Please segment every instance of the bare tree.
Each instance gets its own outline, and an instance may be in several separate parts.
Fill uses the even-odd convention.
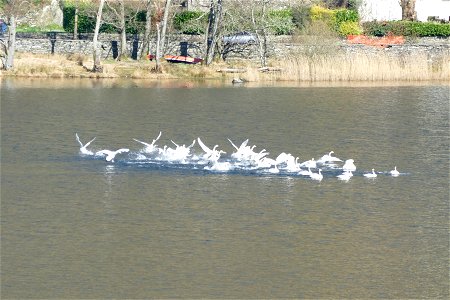
[[[208,23],[208,28],[206,36],[206,46],[205,61],[206,65],[210,65],[214,57],[216,45],[219,37],[218,34],[218,28],[222,18],[222,0],[211,0],[210,5],[210,11]]]
[[[16,31],[17,23],[18,19],[24,16],[26,12],[30,10],[33,4],[27,1],[13,0],[3,0],[3,13],[6,18],[6,22],[8,26],[7,39],[0,39],[0,46],[3,53],[0,58],[2,62],[2,68],[6,70],[12,69],[14,66],[15,46],[16,42]]]
[[[399,0],[399,3],[401,7],[402,11],[402,20],[410,20],[410,21],[418,19],[417,18],[417,14],[415,10],[415,6],[416,0]]]
[[[108,8],[112,13],[112,16],[107,20],[106,15],[103,21],[116,27],[119,33],[120,45],[119,52],[117,60],[121,60],[125,56],[126,50],[126,33],[125,10],[125,6],[123,0],[111,1],[113,2],[107,1],[105,3]]]
[[[79,5],[79,0],[76,0],[75,3],[74,21],[74,26],[73,39],[78,39],[78,23]]]
[[[143,57],[150,52],[150,44],[151,24],[151,9],[152,1],[150,0],[146,0],[146,8],[145,6],[146,16],[145,29],[143,38],[141,54],[141,58]]]
[[[92,71],[95,72],[101,72],[103,71],[103,67],[101,66],[100,59],[100,55],[98,47],[98,37],[101,23],[102,19],[102,13],[105,0],[100,0],[97,14],[96,18],[96,22],[93,40],[93,59],[94,61]]]
[[[261,67],[266,67],[267,63],[266,61],[267,55],[267,30],[266,7],[269,1],[270,0],[261,0],[259,5],[252,5],[251,10],[252,22],[257,39],[258,43],[259,56],[260,60]],[[259,7],[260,9],[259,11],[255,10]]]
[[[156,60],[156,69],[159,73],[161,70],[160,59],[165,50],[165,42],[169,13],[171,2],[171,0],[166,0],[162,22],[162,27],[160,28],[161,24],[157,24],[157,31],[158,37],[157,41]]]
[[[268,35],[271,28],[271,24],[267,13],[268,9],[273,7],[275,1],[267,0],[233,0],[232,2],[228,2],[226,7],[224,7],[224,19],[222,29],[227,36],[232,38],[236,36],[236,42],[225,42],[222,52],[223,59],[230,53],[239,53],[246,56],[251,55],[256,50],[262,67],[265,67],[268,53]],[[244,33],[244,37],[239,37],[239,33]]]

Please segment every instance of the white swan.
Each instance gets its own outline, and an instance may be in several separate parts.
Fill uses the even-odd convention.
[[[116,155],[121,153],[125,153],[129,152],[129,149],[125,148],[122,148],[115,151],[107,150],[107,149],[99,151],[94,154],[97,156],[106,156],[106,161],[110,162],[114,162],[114,159]]]
[[[255,153],[251,158],[252,162],[257,162],[264,158],[265,157],[270,153],[265,151],[267,150],[266,149],[262,149],[259,153]]]
[[[312,172],[309,166],[308,169],[309,170],[303,170],[299,171],[298,175],[309,176],[313,173]]]
[[[304,162],[300,164],[300,167],[315,168],[317,168],[317,164],[315,160],[314,159],[313,157],[312,159]]]
[[[367,178],[373,178],[377,177],[377,175],[374,170],[373,168],[371,173],[362,174]]]
[[[396,166],[393,168],[395,169],[390,171],[391,176],[392,176],[396,177],[400,175],[399,171],[398,171]]]
[[[272,168],[268,169],[267,172],[273,174],[278,174],[280,171],[277,166],[277,164],[274,164]]]
[[[246,161],[250,163],[258,161],[258,157],[261,158],[266,155],[268,154],[265,150],[265,149],[257,153],[252,150],[257,146],[255,145],[251,146],[247,146],[249,139],[245,140],[238,148],[230,139],[228,139],[233,146],[236,150],[236,152],[231,153],[231,157],[239,161]]]
[[[323,163],[338,162],[342,162],[342,160],[336,157],[335,157],[331,155],[335,152],[334,151],[330,151],[329,153],[322,156],[317,162],[320,163],[325,164]]]
[[[257,161],[256,162],[256,168],[271,168],[272,166],[276,165],[276,161],[274,159],[266,157],[264,157]]]
[[[204,169],[207,170],[213,171],[224,172],[230,171],[233,167],[233,166],[231,163],[227,162],[222,162],[214,161],[211,166],[205,166]]]
[[[289,172],[299,172],[301,170],[298,162],[299,158],[300,157],[296,157],[294,160],[293,155],[286,163],[286,165],[284,169]]]
[[[346,171],[354,171],[356,170],[356,166],[354,164],[354,160],[352,159],[347,159],[344,164],[343,166],[343,170]]]
[[[197,137],[198,143],[205,153],[203,156],[203,159],[214,162],[218,160],[223,152],[224,155],[226,152],[221,150],[217,150],[215,149],[219,146],[217,145],[215,145],[213,149],[211,149],[204,144],[201,140],[199,136],[198,139]]]
[[[312,173],[309,175],[311,179],[321,181],[323,179],[323,175],[321,173],[321,169],[318,169],[318,173]]]
[[[156,140],[157,142],[161,136],[162,133],[161,130],[157,138],[153,140],[151,144],[141,141],[137,139],[132,139],[142,144],[145,145],[144,150],[143,148],[144,152],[150,153],[153,152],[157,150],[157,146],[155,144]]]
[[[80,140],[78,135],[76,132],[76,139],[77,141],[80,145],[80,153],[86,155],[91,155],[95,154],[91,151],[86,149],[91,143],[92,142],[97,138],[95,137],[91,140],[85,144],[83,146],[83,144]]]
[[[185,162],[191,154],[190,152],[191,148],[195,145],[195,139],[191,145],[187,146],[185,144],[181,145],[181,146],[177,144],[172,140],[171,141],[176,147],[175,149],[171,148],[170,147],[165,150],[164,154],[164,158],[168,160],[173,161]]]
[[[290,158],[293,155],[289,154],[288,154],[284,152],[281,153],[277,156],[275,160],[276,160],[277,164],[281,164],[287,162]]]
[[[228,137],[228,140],[236,150],[237,151],[236,153],[244,149],[247,145],[249,141],[249,139],[247,139],[243,142],[242,142],[240,146],[238,148]]]
[[[347,181],[353,176],[352,171],[344,171],[342,174],[338,175],[337,176],[339,180],[342,180]]]

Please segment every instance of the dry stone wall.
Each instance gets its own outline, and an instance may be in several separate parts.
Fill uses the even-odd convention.
[[[346,53],[363,53],[369,55],[382,51],[394,55],[404,55],[414,53],[425,53],[431,57],[438,56],[450,56],[450,38],[419,38],[409,41],[402,45],[395,45],[382,49],[371,46],[349,44],[343,41],[332,44],[321,43],[317,44],[307,44],[293,41],[291,37],[276,36],[270,38],[269,43],[268,56],[276,58],[314,51],[335,52],[337,49]],[[22,34],[18,33],[16,43],[16,51],[21,52],[27,52],[37,54],[77,54],[92,55],[92,35],[80,35],[78,39],[73,39],[72,35],[64,33],[49,34]],[[169,37],[166,54],[178,55],[187,54],[182,52],[183,44],[188,55],[194,57],[203,57],[204,41],[203,36],[181,35],[174,35]],[[223,54],[225,59],[258,59],[258,45],[238,45],[226,50]],[[118,35],[101,35],[99,49],[103,59],[113,58],[115,52],[114,45],[120,46]],[[127,39],[127,52],[130,57],[139,57],[142,46],[142,38],[136,35],[129,35]],[[155,55],[156,49],[154,37],[151,42],[150,53]]]

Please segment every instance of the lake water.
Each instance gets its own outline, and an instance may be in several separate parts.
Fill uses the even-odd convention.
[[[1,299],[138,298],[392,298],[448,299],[449,290],[449,84],[404,85],[314,86],[301,85],[239,86],[216,83],[132,82],[3,79],[1,86]],[[204,171],[205,164],[191,160],[177,163],[142,155],[142,146],[134,138],[150,143],[161,132],[158,147],[190,144],[199,137],[208,146],[224,150],[221,160],[234,164],[229,155],[235,151],[228,139],[239,145],[247,138],[257,152],[266,149],[271,159],[284,152],[300,157],[299,162],[319,158],[332,150],[341,159],[354,159],[357,169],[349,181],[337,180],[342,163],[334,167],[322,166],[324,178],[320,181],[281,170],[278,174],[242,167],[226,172]],[[75,132],[84,143],[95,137],[88,150],[129,148],[131,152],[118,154],[113,164],[98,156],[80,155]],[[373,168],[378,175],[374,180],[363,177]],[[397,178],[388,175],[395,165],[401,173]],[[199,155],[203,153],[197,142],[191,150]]]

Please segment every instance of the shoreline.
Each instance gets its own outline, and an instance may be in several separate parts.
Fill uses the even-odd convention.
[[[312,56],[304,53],[293,53],[282,58],[271,58],[268,62],[269,69],[262,72],[258,63],[252,60],[237,59],[226,61],[217,61],[208,66],[197,64],[184,64],[161,61],[162,73],[154,73],[156,63],[152,61],[126,59],[122,61],[108,60],[102,60],[103,73],[94,73],[89,70],[93,65],[92,58],[81,55],[39,54],[32,54],[20,52],[16,53],[14,68],[8,71],[0,70],[0,78],[12,77],[21,78],[68,78],[152,80],[164,80],[168,79],[183,80],[216,80],[228,82],[236,78],[243,78],[246,84],[254,82],[293,82],[297,83],[338,82],[405,82],[450,81],[450,51],[445,51],[438,55],[432,56],[428,53],[419,52],[401,53],[390,52],[386,48],[371,52],[359,51],[339,51],[332,53],[324,53]],[[238,73],[231,72],[238,69]]]
[[[184,78],[148,79],[118,78],[68,78],[32,77],[0,76],[0,87],[15,88],[41,88],[51,80],[51,88],[64,88],[73,89],[96,88],[188,88],[237,88],[241,87],[250,88],[273,87],[302,88],[324,87],[347,88],[362,88],[424,86],[448,86],[450,89],[450,81],[352,81],[330,82],[325,81],[315,82],[281,81],[268,81],[248,82],[241,84],[233,84],[231,80],[215,79],[188,79]]]

